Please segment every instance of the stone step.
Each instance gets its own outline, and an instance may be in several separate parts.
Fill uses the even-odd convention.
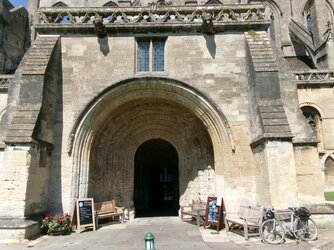
[[[286,119],[286,117],[285,113],[279,112],[274,112],[264,113],[265,112],[261,113],[262,120],[263,119]]]
[[[35,50],[37,51],[30,51],[27,56],[27,58],[32,57],[34,58],[39,57],[48,57],[49,59],[50,55],[51,57],[52,51],[41,51]]]
[[[288,121],[286,120],[288,119],[262,119],[263,125],[266,126],[270,126],[285,125],[289,125]]]
[[[40,111],[38,110],[19,110],[15,113],[15,117],[14,115],[13,120],[23,118],[31,117],[36,118],[38,115]]]
[[[9,129],[7,135],[7,137],[25,137],[30,136],[32,135],[32,131],[31,129],[29,130],[25,130]]]
[[[261,63],[265,62],[276,63],[276,62],[273,56],[269,57],[253,57],[253,62],[256,63]]]
[[[271,46],[266,47],[264,46],[250,46],[248,47],[250,51],[259,52],[261,51],[266,52],[271,52],[271,54],[273,50]]]
[[[249,48],[252,49],[268,49],[272,50],[272,47],[271,46],[259,45],[261,46],[257,45],[253,45],[249,44]]]
[[[44,72],[47,66],[45,65],[38,65],[36,66],[32,65],[28,65],[22,69],[24,70],[22,71],[42,71]]]
[[[24,69],[22,73],[24,75],[41,75],[45,74],[45,70],[46,66],[44,69]]]
[[[12,123],[11,130],[30,130],[34,129],[35,125],[35,123],[29,122],[27,123]]]
[[[58,41],[59,37],[55,38],[38,38],[32,43],[35,44],[54,44]]]
[[[278,68],[277,67],[273,68],[275,67],[269,67],[265,68],[261,67],[254,67],[254,70],[257,72],[277,72],[278,70]]]
[[[276,126],[264,126],[264,129],[266,133],[282,132],[291,132],[290,127],[287,125],[280,125]]]
[[[58,38],[56,39],[38,39],[33,42],[33,44],[41,45],[42,44],[56,44],[56,43],[58,39]]]
[[[31,58],[29,57],[25,63],[27,65],[35,64],[38,65],[44,65],[48,63],[49,61],[48,57],[47,59],[35,58]]]
[[[269,54],[273,54],[273,50],[270,48],[249,48],[249,50],[251,53],[252,54],[256,55]]]
[[[278,71],[278,69],[275,65],[275,67],[254,67],[254,70],[257,72],[271,72]]]
[[[269,59],[267,58],[253,58],[253,63],[260,64],[266,63],[269,64],[275,64],[276,66],[276,60],[275,62],[274,58]]]

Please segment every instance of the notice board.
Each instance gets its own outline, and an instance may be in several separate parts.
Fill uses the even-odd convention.
[[[75,203],[72,226],[73,225],[77,224],[77,230],[80,232],[85,229],[90,228],[92,227],[95,232],[96,228],[95,222],[94,207],[94,199],[92,198],[84,198],[82,199],[77,199]]]
[[[219,231],[224,223],[225,208],[223,198],[221,198],[221,202],[220,203],[217,201],[217,197],[215,197],[209,196],[207,200],[206,214],[205,217],[205,227],[209,226],[213,226],[216,227],[217,231]]]

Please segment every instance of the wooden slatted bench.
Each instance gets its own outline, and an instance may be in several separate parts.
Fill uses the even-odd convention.
[[[239,227],[243,227],[243,234],[245,238],[245,240],[248,240],[249,236],[252,236],[259,235],[259,229],[262,224],[264,214],[264,210],[263,207],[257,206],[251,206],[241,205],[239,211],[238,215],[232,214],[227,214],[226,217],[225,221],[226,225],[226,231],[228,231],[235,226]]]
[[[191,219],[196,219],[196,223],[199,228],[205,221],[204,216],[205,218],[205,212],[207,203],[205,202],[199,201],[195,201],[193,200],[191,204],[187,206],[181,206],[180,217],[181,215],[181,220],[184,221],[184,218],[185,216]]]
[[[99,219],[110,218],[114,219],[116,218],[122,223],[124,223],[125,214],[124,213],[125,208],[123,207],[117,207],[114,200],[110,201],[105,201],[97,203],[95,203],[95,208],[96,214],[95,212],[96,218],[96,228],[98,228],[98,223]]]

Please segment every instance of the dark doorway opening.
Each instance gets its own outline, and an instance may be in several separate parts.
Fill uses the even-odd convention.
[[[179,204],[179,193],[178,170],[178,155],[176,150],[173,145],[166,141],[159,139],[152,139],[142,144],[138,149],[135,156],[135,173],[134,198],[136,217],[157,216],[173,216],[178,214]]]

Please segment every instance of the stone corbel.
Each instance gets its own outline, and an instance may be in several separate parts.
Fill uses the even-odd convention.
[[[203,29],[203,33],[210,34],[214,34],[213,18],[213,14],[204,12],[202,15],[203,21],[202,27]]]
[[[103,38],[107,36],[107,31],[105,25],[104,25],[102,16],[97,15],[95,19],[94,18],[95,31],[96,33],[99,38]]]

